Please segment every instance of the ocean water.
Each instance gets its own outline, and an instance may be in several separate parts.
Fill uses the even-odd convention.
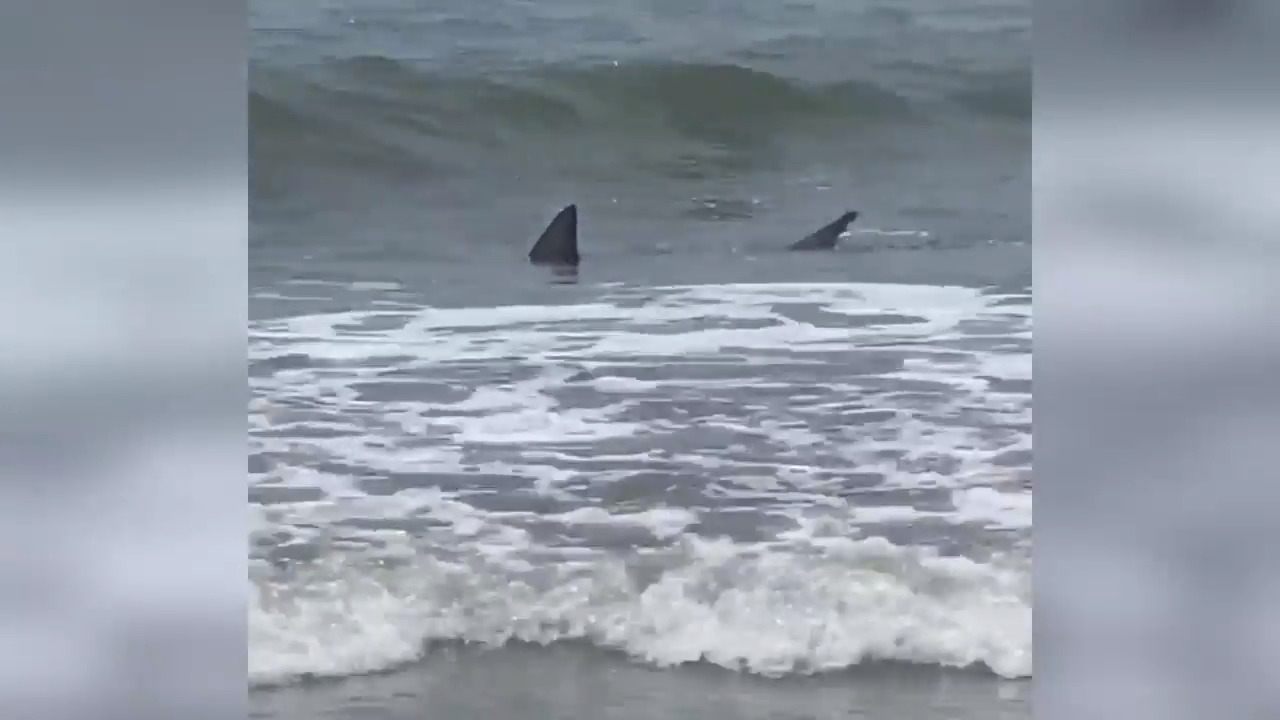
[[[1030,3],[1001,0],[620,0],[616,1],[260,0],[252,4],[249,409],[249,689],[255,718],[1028,718],[1031,674],[1031,462]],[[571,279],[529,265],[524,255],[547,221],[567,202],[579,204],[583,268]],[[785,246],[851,208],[862,213],[834,253],[786,253]]]

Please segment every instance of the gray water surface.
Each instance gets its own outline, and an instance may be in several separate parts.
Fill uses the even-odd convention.
[[[519,718],[1029,718],[1030,640],[1030,15],[1028,2],[915,0],[526,2],[262,0],[252,5],[250,328],[250,686],[254,717]],[[524,253],[557,209],[578,203],[584,264],[571,283],[527,264]],[[862,213],[835,253],[787,253],[782,248],[851,208]]]

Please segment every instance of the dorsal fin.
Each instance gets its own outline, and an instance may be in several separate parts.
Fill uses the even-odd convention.
[[[849,211],[834,221],[789,246],[788,250],[830,250],[835,248],[840,235],[846,231],[848,227],[860,214],[856,211]]]
[[[570,204],[561,210],[546,228],[531,249],[528,256],[531,263],[566,266],[577,266],[580,261],[577,240],[577,211],[576,204]]]

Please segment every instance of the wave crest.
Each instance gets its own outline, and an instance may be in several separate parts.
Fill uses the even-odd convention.
[[[942,558],[875,539],[856,541],[842,538],[825,543],[821,556],[788,552],[755,552],[716,542],[698,542],[680,562],[664,566],[660,560],[565,562],[524,574],[487,563],[418,559],[396,570],[372,571],[338,563],[313,567],[284,585],[260,582],[250,603],[249,658],[251,685],[272,686],[307,677],[337,677],[382,671],[422,659],[434,644],[460,642],[499,646],[509,642],[550,643],[583,640],[659,667],[702,662],[770,677],[834,671],[880,660],[963,668],[978,666],[1010,679],[1031,676],[1031,619],[1029,569],[1021,566],[1002,567],[959,558]]]
[[[982,76],[947,99],[926,102],[872,82],[809,83],[742,65],[719,63],[652,62],[622,65],[554,66],[487,76],[446,74],[385,57],[365,56],[331,61],[309,69],[256,67],[251,79],[249,113],[255,163],[264,169],[317,164],[385,163],[393,170],[428,165],[434,172],[466,168],[487,150],[509,156],[514,149],[546,148],[547,156],[589,155],[612,167],[627,166],[660,173],[683,173],[684,159],[694,156],[712,171],[735,173],[770,160],[779,144],[796,138],[848,137],[871,127],[907,122],[928,122],[934,112],[963,112],[1002,120],[1029,117],[1030,85]],[[593,151],[569,151],[589,144]]]

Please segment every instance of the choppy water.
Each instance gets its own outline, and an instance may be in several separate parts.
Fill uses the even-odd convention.
[[[249,503],[252,515],[249,662],[256,714],[281,717],[648,717],[652,711],[730,717],[1029,717],[1019,680],[1031,676],[1030,536],[1031,407],[1029,13],[1025,2],[441,2],[256,2],[250,109],[252,148]],[[557,284],[523,258],[543,224],[567,201],[580,204],[584,265],[576,284]],[[864,213],[837,253],[784,253],[782,247],[851,207]]]

